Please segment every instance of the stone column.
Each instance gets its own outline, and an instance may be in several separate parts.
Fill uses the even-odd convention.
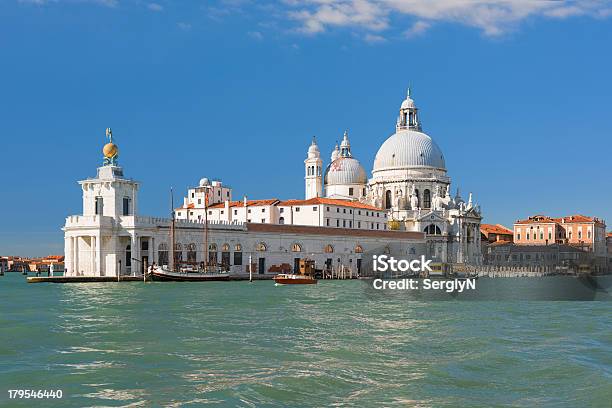
[[[73,237],[74,241],[74,251],[73,262],[72,273],[75,277],[76,276],[80,273],[79,267],[80,269],[79,260],[79,237],[77,236]]]
[[[98,277],[103,275],[102,270],[102,254],[101,235],[97,234],[94,238],[95,238],[95,273]]]
[[[154,246],[153,248],[154,239],[153,237],[149,237],[148,239],[149,243],[148,250],[148,265],[151,265],[154,261]]]
[[[131,258],[130,262],[131,266],[131,272],[130,270],[131,275],[135,275],[139,269],[140,265],[140,259],[139,254],[140,250],[139,243],[139,239],[134,231],[131,236]],[[135,258],[139,261],[134,261]]]

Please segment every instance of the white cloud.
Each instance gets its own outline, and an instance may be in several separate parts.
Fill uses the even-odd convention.
[[[177,25],[178,28],[182,30],[187,31],[191,29],[192,27],[193,26],[189,23],[185,22],[178,22]]]
[[[163,11],[163,6],[157,3],[149,3],[147,6],[148,9],[152,11],[159,12]]]
[[[263,38],[264,38],[262,33],[258,31],[251,31],[247,33],[252,39],[259,40],[263,40]]]
[[[371,44],[384,42],[387,40],[382,36],[378,35],[369,33],[366,33],[365,37],[364,35],[364,40],[369,43]]]
[[[515,29],[524,21],[530,18],[540,17],[557,19],[578,16],[586,16],[604,18],[610,15],[611,0],[579,0],[557,1],[522,0],[335,0],[308,0],[302,1],[284,0],[287,16],[298,24],[297,31],[309,34],[318,34],[334,28],[345,28],[363,30],[371,32],[379,32],[402,25],[401,19],[417,20],[412,27],[403,33],[409,37],[421,34],[434,24],[442,22],[459,24],[478,29],[488,36],[499,36]]]
[[[423,21],[416,21],[408,30],[404,31],[404,35],[408,38],[410,38],[418,36],[422,34],[428,30],[431,26],[431,24],[427,22]]]

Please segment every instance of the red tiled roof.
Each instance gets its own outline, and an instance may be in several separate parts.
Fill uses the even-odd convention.
[[[363,209],[377,211],[384,211],[383,209],[373,206],[355,201],[335,199],[317,197],[305,200],[301,199],[292,199],[281,201],[277,199],[251,200],[247,201],[247,207],[260,206],[267,206],[271,205],[288,206],[317,205],[317,204],[326,205],[331,205]],[[229,207],[243,207],[245,203],[241,200],[229,201]],[[225,202],[221,202],[207,207],[210,209],[217,209],[225,207]],[[191,204],[189,208],[193,208]],[[185,209],[182,207],[178,209]]]
[[[275,205],[281,201],[275,198],[274,199],[252,200],[247,200],[247,207],[258,206],[262,206]],[[244,200],[238,200],[229,202],[229,207],[244,207]],[[225,202],[221,202],[208,207],[209,209],[224,208],[225,206]]]
[[[514,223],[517,224],[524,224],[543,223],[554,223],[558,222],[558,221],[550,217],[543,215],[534,215],[536,216],[532,216],[527,219],[523,220],[518,220]]]
[[[568,216],[555,219],[559,222],[570,223],[586,223],[591,222],[602,223],[602,221],[595,217],[591,217],[578,214],[576,215]]]
[[[301,200],[293,199],[284,201],[279,203],[279,205],[284,206],[290,206],[311,205],[315,204],[332,205],[364,209],[378,211],[385,211],[381,208],[380,208],[366,204],[355,201],[354,201],[316,197],[306,200]]]
[[[480,227],[481,232],[488,234],[493,233],[498,234],[513,235],[513,231],[500,224],[492,225],[494,224],[481,224]]]
[[[538,215],[532,216],[527,219],[523,220],[519,220],[514,224],[526,224],[549,223],[588,223],[592,222],[597,223],[604,224],[604,222],[596,217],[591,217],[578,214],[574,215],[556,218],[550,217],[543,215]]]
[[[247,230],[255,232],[264,232],[277,234],[282,233],[312,235],[342,236],[357,237],[370,237],[383,238],[391,240],[396,239],[406,239],[423,240],[425,236],[424,232],[408,231],[384,230],[369,230],[363,229],[341,228],[310,226],[292,225],[286,224],[284,225],[274,224],[247,223]]]

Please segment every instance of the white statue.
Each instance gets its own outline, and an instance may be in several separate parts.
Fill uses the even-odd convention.
[[[414,183],[412,186],[412,191],[410,197],[410,201],[411,209],[413,210],[417,210],[419,207],[418,198],[416,194],[416,191]]]

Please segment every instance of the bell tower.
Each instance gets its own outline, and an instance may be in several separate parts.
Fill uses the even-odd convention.
[[[322,180],[322,162],[320,152],[314,136],[312,142],[308,150],[307,157],[304,162],[305,164],[305,199],[308,199],[322,196],[322,189],[323,185]]]

